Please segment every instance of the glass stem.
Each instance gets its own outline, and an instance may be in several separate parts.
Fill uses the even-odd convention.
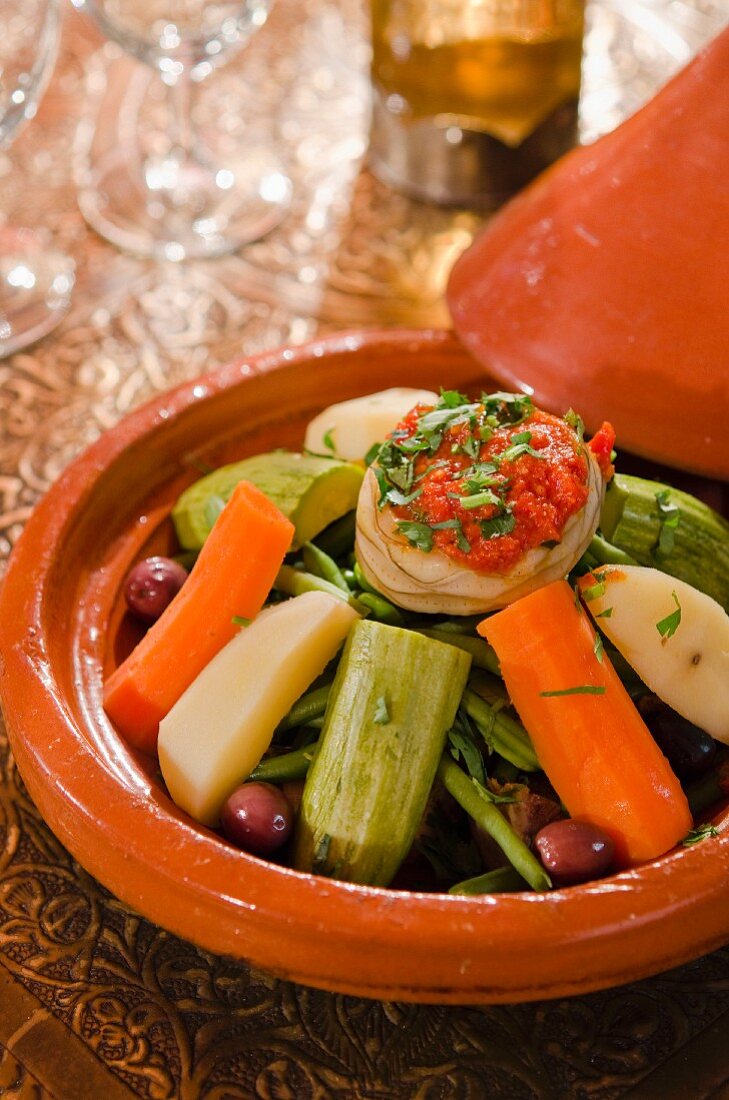
[[[176,81],[169,86],[170,98],[170,121],[172,153],[179,162],[186,162],[195,159],[195,148],[196,144],[192,113],[193,107],[194,92],[193,83],[188,69],[184,69]]]

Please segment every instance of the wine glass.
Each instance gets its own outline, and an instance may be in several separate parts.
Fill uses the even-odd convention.
[[[48,333],[61,319],[68,309],[74,281],[74,266],[72,260],[47,246],[44,233],[5,225],[0,216],[0,358],[12,354]],[[23,123],[33,117],[54,65],[59,35],[59,0],[0,0],[0,151],[8,146]]]
[[[292,185],[272,152],[248,145],[241,155],[220,160],[193,127],[192,94],[195,86],[250,38],[266,21],[272,0],[73,0],[74,5],[90,14],[104,33],[127,52],[157,71],[167,92],[168,118],[163,129],[153,132],[138,128],[133,143],[114,143],[95,163],[87,165],[78,195],[83,216],[97,231],[118,246],[138,254],[174,260],[225,253],[264,235],[278,223],[290,204]]]

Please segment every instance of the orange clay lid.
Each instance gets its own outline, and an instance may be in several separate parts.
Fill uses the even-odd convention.
[[[638,455],[714,477],[729,479],[729,284],[726,259],[729,237],[729,29],[725,30],[637,114],[595,144],[572,151],[505,207],[454,265],[446,295],[459,338],[505,388],[531,392],[539,405],[559,414],[571,406],[579,410],[589,430],[596,431],[604,417],[613,422],[620,445]]]

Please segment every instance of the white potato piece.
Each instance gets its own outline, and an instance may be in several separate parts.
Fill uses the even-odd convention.
[[[717,739],[729,744],[729,616],[715,600],[684,582],[653,568],[623,565],[602,567],[593,574],[604,586],[604,593],[595,595],[592,586],[587,606],[601,629],[652,691],[679,714]],[[663,623],[663,635],[657,627]]]
[[[330,406],[312,420],[307,426],[304,445],[306,449],[316,453],[332,453],[325,441],[325,435],[334,446],[336,456],[349,461],[361,461],[375,443],[382,442],[416,404],[434,405],[438,399],[438,394],[430,390],[407,388],[391,388]]]
[[[426,553],[412,545],[397,529],[396,520],[390,508],[378,509],[379,487],[373,471],[368,469],[361,489],[357,509],[356,556],[367,580],[380,592],[399,607],[418,612],[433,614],[466,615],[496,610],[549,583],[566,575],[588,546],[598,524],[605,488],[597,462],[591,455],[588,465],[588,497],[584,506],[565,525],[561,542],[553,548],[539,547],[527,552],[512,570],[504,574],[483,574],[458,563],[436,547]]]
[[[279,722],[335,655],[358,616],[346,601],[322,592],[307,592],[261,612],[249,626],[243,628],[207,665],[160,724],[158,747],[160,766],[165,783],[175,803],[203,824],[216,824],[225,799],[239,783],[245,780],[261,759]]]

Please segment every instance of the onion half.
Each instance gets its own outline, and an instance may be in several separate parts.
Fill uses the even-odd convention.
[[[505,574],[484,574],[457,563],[436,547],[427,553],[414,546],[399,532],[391,508],[378,509],[379,487],[372,469],[367,470],[360,492],[357,509],[355,552],[367,581],[392,602],[403,609],[430,614],[466,615],[496,610],[567,574],[587,548],[598,525],[605,489],[605,485],[597,461],[587,449],[588,465],[586,503],[566,523],[560,543],[553,548],[539,547],[526,552],[515,567]]]

